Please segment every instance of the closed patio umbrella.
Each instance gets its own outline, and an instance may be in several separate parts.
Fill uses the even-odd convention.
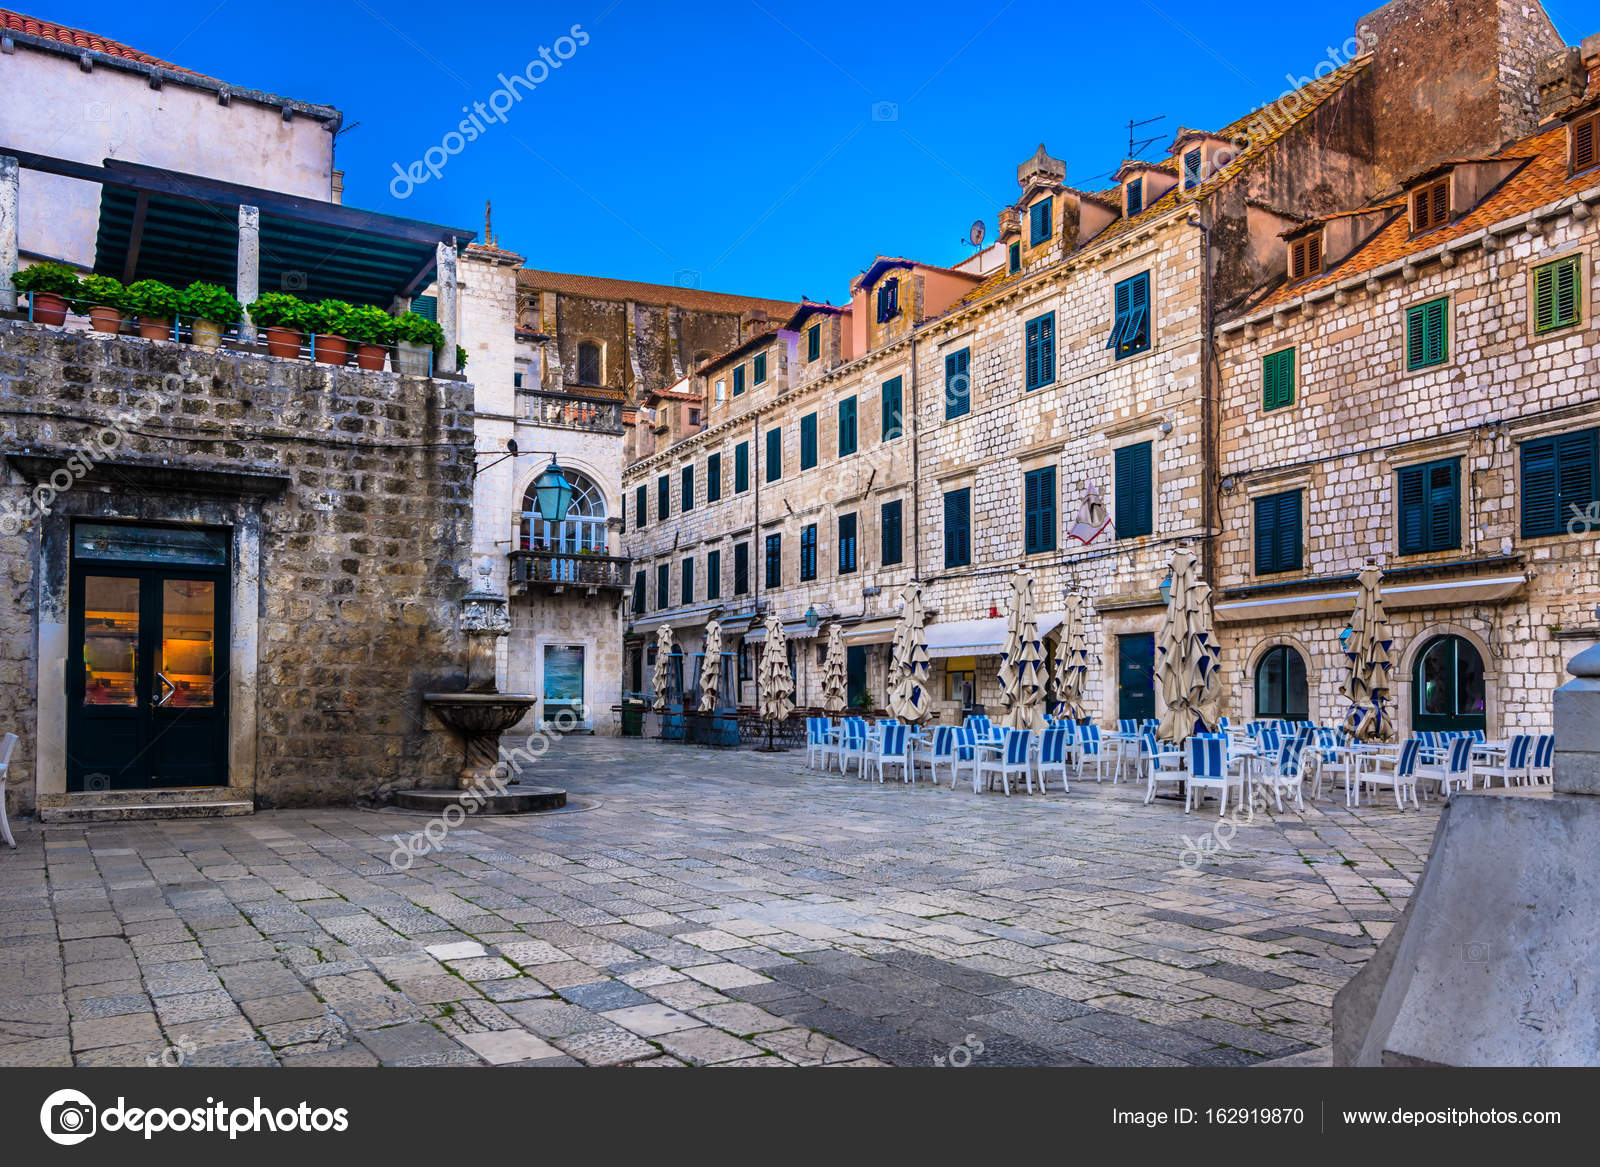
[[[1083,705],[1083,691],[1086,683],[1088,655],[1082,620],[1082,597],[1075,593],[1069,593],[1065,600],[1065,615],[1059,630],[1056,654],[1054,684],[1057,702],[1057,716],[1079,722],[1085,721],[1087,715]]]
[[[901,596],[902,609],[890,665],[891,685],[888,704],[890,714],[908,724],[917,725],[926,717],[931,709],[931,696],[928,689],[929,659],[927,648],[921,583],[912,582],[903,589]]]
[[[999,677],[1002,687],[1002,702],[1005,706],[1004,723],[1008,728],[1040,730],[1044,727],[1045,672],[1046,660],[1033,600],[1033,578],[1031,573],[1019,569],[1012,577],[1006,642],[1003,649]]]
[[[1370,562],[1359,574],[1360,588],[1344,650],[1350,664],[1349,677],[1340,690],[1350,705],[1344,723],[1357,740],[1371,742],[1391,740],[1394,732],[1389,693],[1393,640],[1384,609],[1381,592],[1381,571]]]
[[[775,613],[766,620],[766,640],[761,656],[759,670],[760,695],[759,714],[769,725],[769,749],[776,726],[787,718],[794,709],[791,693],[793,689],[793,676],[788,662],[787,639],[782,622]]]
[[[1178,742],[1200,732],[1215,732],[1220,720],[1218,673],[1220,650],[1214,629],[1210,586],[1197,580],[1196,555],[1191,549],[1182,546],[1173,552],[1171,564],[1171,591],[1163,626],[1157,641],[1156,681],[1166,705],[1158,732],[1162,740]]]
[[[721,669],[722,640],[720,623],[714,619],[708,623],[705,634],[700,676],[701,697],[699,708],[700,713],[714,713],[718,704]]]
[[[842,626],[835,622],[830,625],[829,636],[822,683],[824,710],[830,714],[841,714],[847,705],[847,658]]]
[[[659,713],[665,711],[669,682],[669,660],[673,646],[673,633],[670,626],[662,624],[657,633],[657,648],[656,659],[652,681],[654,700],[652,708]]]

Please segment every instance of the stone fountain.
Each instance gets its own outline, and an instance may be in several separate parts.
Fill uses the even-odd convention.
[[[467,687],[461,692],[423,694],[423,705],[463,742],[463,764],[453,787],[402,790],[393,792],[393,805],[405,809],[440,811],[455,804],[473,813],[495,815],[553,810],[565,806],[568,797],[563,789],[523,784],[513,768],[509,774],[501,762],[500,740],[504,732],[519,722],[539,700],[533,695],[499,693],[496,683],[496,647],[500,638],[510,634],[508,600],[491,587],[492,561],[485,555],[477,562],[477,586],[462,599],[461,628],[468,641]]]

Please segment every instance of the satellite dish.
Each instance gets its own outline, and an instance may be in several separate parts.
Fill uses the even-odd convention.
[[[983,220],[976,220],[969,229],[968,240],[973,247],[982,247],[986,235],[986,226]]]

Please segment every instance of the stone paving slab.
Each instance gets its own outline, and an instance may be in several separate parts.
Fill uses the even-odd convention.
[[[570,738],[550,749],[539,775],[593,809],[555,815],[466,821],[402,871],[388,863],[397,843],[428,825],[422,816],[346,809],[264,812],[248,818],[16,828],[20,850],[0,853],[0,1066],[129,1065],[477,1065],[554,1066],[1192,1065],[1317,1064],[1328,1057],[1331,1000],[1396,921],[1423,863],[1438,814],[1324,801],[1230,825],[1164,800],[1147,807],[1134,785],[1081,781],[1068,793],[1002,796],[806,772],[799,755],[719,752],[652,741]],[[1184,865],[1202,839],[1219,840],[1196,870]]]

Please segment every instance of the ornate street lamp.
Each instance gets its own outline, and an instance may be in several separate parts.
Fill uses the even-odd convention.
[[[561,523],[566,519],[573,496],[573,487],[552,454],[551,462],[535,481],[532,490],[536,509],[542,519],[551,524]]]
[[[820,619],[815,609],[814,605],[809,606],[804,616],[805,623],[809,629],[817,629]]]
[[[1170,571],[1161,582],[1159,588],[1162,601],[1164,605],[1170,605],[1173,582],[1173,578]]]

